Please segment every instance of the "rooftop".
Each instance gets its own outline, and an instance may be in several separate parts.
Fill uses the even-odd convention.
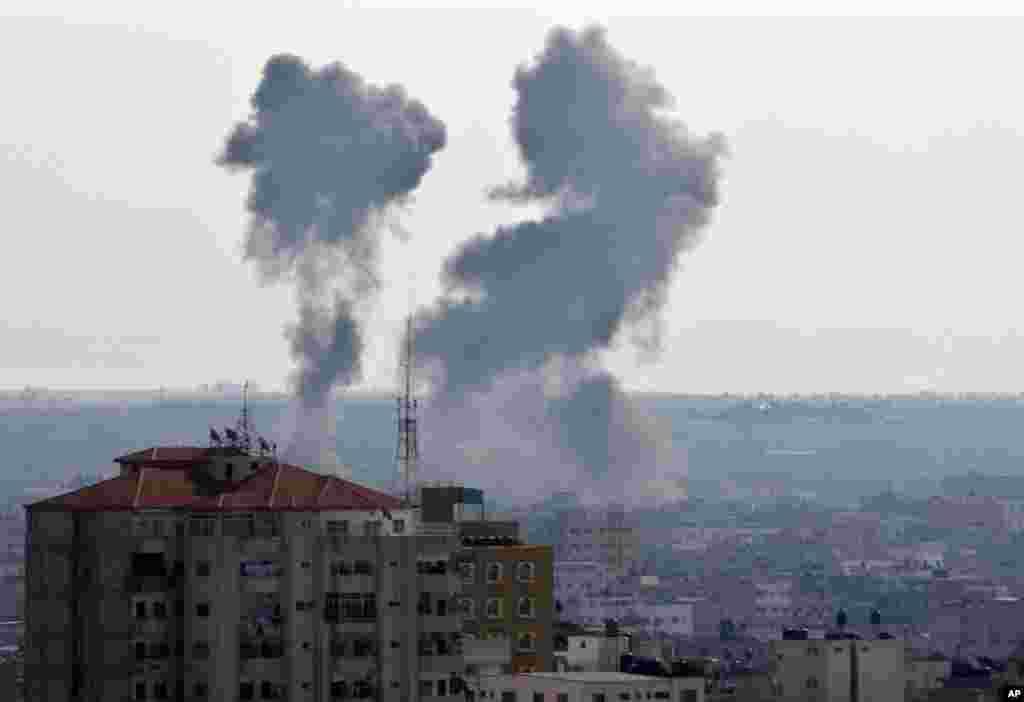
[[[200,512],[241,511],[311,511],[401,509],[401,501],[387,494],[334,476],[321,474],[293,465],[267,460],[249,476],[236,482],[215,482],[195,469],[207,464],[211,450],[197,447],[155,447],[123,456],[115,461],[138,468],[126,473],[68,493],[29,504],[28,509],[82,512],[154,509],[181,509]]]
[[[592,672],[538,672],[517,674],[529,678],[600,684],[621,684],[651,682],[664,682],[664,678],[631,674],[618,672],[594,671]],[[498,675],[480,677],[500,677]]]

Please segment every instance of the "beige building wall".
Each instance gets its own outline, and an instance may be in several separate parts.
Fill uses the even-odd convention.
[[[175,511],[71,513],[33,509],[26,539],[26,699],[60,702],[72,698],[74,649],[82,671],[80,699],[106,702],[134,699],[136,684],[145,685],[147,698],[155,696],[156,685],[167,684],[168,699],[174,699],[179,686],[190,700],[197,684],[207,685],[208,700],[238,700],[240,681],[254,682],[256,699],[261,699],[260,683],[271,683],[293,702],[329,700],[333,680],[370,675],[380,688],[380,700],[430,700],[432,696],[420,694],[425,681],[448,680],[463,667],[456,640],[461,624],[455,597],[459,587],[451,559],[460,544],[452,537],[389,536],[393,522],[381,520],[381,537],[361,535],[361,522],[380,520],[379,513],[255,512],[254,524],[279,519],[277,529],[262,536],[233,535],[224,515],[191,515]],[[377,617],[361,622],[331,621],[324,615],[328,593],[374,595]],[[280,657],[242,658],[241,643],[256,640],[254,615],[269,603],[281,606],[279,624],[263,624],[259,641],[281,646]],[[354,641],[358,636],[372,641],[372,656],[332,656],[331,640]],[[165,576],[133,576],[133,554],[148,554],[165,564]],[[417,616],[416,605],[423,594],[448,603],[446,615]],[[373,564],[369,575],[339,574],[333,565],[358,561]],[[242,563],[268,561],[272,575],[242,576]],[[327,522],[350,521],[349,535],[328,531]],[[424,559],[447,564],[443,575],[417,565]],[[135,646],[142,644],[146,657],[138,661]],[[141,604],[146,617],[136,617]],[[162,606],[163,616],[152,616]]]
[[[809,702],[851,702],[851,678],[854,669],[853,658],[856,654],[858,702],[885,702],[903,699],[906,679],[906,660],[904,644],[901,640],[864,640],[860,641],[811,639],[803,641],[772,641],[770,649],[776,668],[776,680],[780,690],[779,700],[805,700]]]

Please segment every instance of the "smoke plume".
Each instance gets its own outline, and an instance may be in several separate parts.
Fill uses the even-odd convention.
[[[518,68],[513,85],[518,95],[511,124],[527,173],[526,182],[493,188],[491,198],[545,204],[547,215],[470,239],[446,261],[443,277],[448,296],[421,318],[417,334],[418,353],[431,370],[437,412],[430,412],[423,427],[430,440],[427,470],[459,458],[444,451],[468,427],[480,427],[482,442],[493,431],[509,449],[503,454],[496,448],[476,465],[473,481],[506,487],[532,472],[576,491],[611,494],[670,477],[676,469],[665,433],[633,406],[610,373],[600,368],[596,354],[610,347],[621,331],[629,329],[644,352],[658,349],[659,313],[680,254],[694,243],[718,200],[718,161],[723,149],[719,137],[698,139],[666,114],[673,101],[651,72],[618,55],[598,27],[578,34],[562,28],[553,31],[535,64]],[[478,413],[485,408],[498,412],[488,419]]]
[[[432,156],[446,144],[446,127],[399,86],[378,87],[366,84],[361,77],[336,63],[315,71],[294,55],[277,55],[268,60],[253,99],[250,119],[235,126],[217,163],[225,167],[253,171],[247,206],[251,219],[244,256],[258,265],[265,282],[295,281],[299,311],[299,321],[286,332],[298,368],[293,379],[299,402],[299,415],[290,456],[308,463],[320,461],[331,449],[322,426],[331,421],[328,407],[331,390],[337,383],[347,385],[360,380],[360,357],[363,345],[358,320],[360,306],[367,302],[378,285],[375,262],[379,237],[390,209],[406,202],[431,165]]]

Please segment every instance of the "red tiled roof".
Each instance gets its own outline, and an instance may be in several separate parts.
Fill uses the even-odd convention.
[[[124,462],[142,464],[137,469],[66,494],[32,503],[29,507],[65,511],[107,511],[164,508],[183,508],[193,511],[240,511],[281,510],[310,511],[399,509],[401,501],[385,493],[333,476],[319,474],[296,466],[280,463],[267,463],[246,479],[227,486],[215,496],[201,494],[192,472],[204,462],[205,449],[159,448],[134,453],[122,458],[135,458]],[[153,467],[151,452],[156,455],[156,463],[161,463],[165,452],[178,458],[167,459],[180,465],[173,467]],[[190,462],[185,455],[194,456]]]

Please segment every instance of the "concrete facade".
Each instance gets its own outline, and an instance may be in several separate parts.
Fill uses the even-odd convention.
[[[553,626],[554,614],[552,560],[552,547],[537,545],[513,545],[491,546],[463,546],[459,556],[460,578],[460,603],[464,624],[463,632],[475,638],[484,640],[505,639],[510,641],[511,651],[510,672],[553,670]]]
[[[705,702],[704,678],[660,678],[613,672],[578,672],[574,673],[540,673],[492,676],[481,676],[479,687],[481,700],[500,702],[615,702],[633,700],[650,700],[660,702]]]
[[[896,639],[880,640],[838,640],[815,639],[773,641],[770,646],[776,672],[777,698],[788,700],[804,700],[816,702],[885,702],[904,699],[906,677],[906,654],[904,642]]]
[[[461,621],[457,604],[459,585],[453,561],[461,545],[457,537],[413,535],[415,512],[399,509],[383,515],[381,509],[305,510],[295,507],[199,512],[186,508],[69,510],[38,503],[28,507],[25,672],[26,700],[101,702],[156,699],[220,701],[267,699],[318,702],[363,698],[431,702],[462,690]]]

